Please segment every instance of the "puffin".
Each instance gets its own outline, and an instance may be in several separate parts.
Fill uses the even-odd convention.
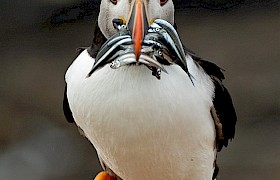
[[[218,152],[228,146],[228,142],[234,138],[237,118],[230,94],[223,84],[224,76],[224,70],[215,64],[202,58],[187,48],[179,40],[168,44],[175,44],[178,49],[178,56],[184,56],[174,63],[158,63],[162,70],[168,73],[160,73],[160,78],[156,78],[151,75],[151,69],[141,62],[141,54],[147,30],[155,22],[164,27],[160,22],[168,22],[176,31],[176,26],[174,18],[174,5],[172,0],[101,0],[100,10],[94,31],[93,43],[88,47],[78,49],[78,55],[69,67],[65,75],[65,87],[63,105],[64,114],[68,122],[76,124],[81,132],[92,144],[96,150],[101,165],[104,171],[99,173],[94,179],[99,180],[113,179],[134,180],[175,180],[207,180],[216,179],[219,170],[216,161]],[[109,41],[117,32],[117,28],[123,24],[127,24],[127,28],[131,33],[132,53],[130,57],[136,63],[113,69],[111,64],[107,61],[97,68],[95,66],[100,58],[99,54]]]

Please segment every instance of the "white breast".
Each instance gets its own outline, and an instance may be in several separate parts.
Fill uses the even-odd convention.
[[[90,78],[85,78],[93,65],[94,61],[85,50],[75,61],[68,70],[66,75],[68,99],[76,123],[84,132],[108,167],[125,180],[176,179],[211,180],[214,168],[213,164],[215,157],[215,128],[210,113],[210,107],[212,106],[213,84],[209,77],[194,64],[191,58],[188,58],[188,68],[193,77],[194,86],[185,72],[178,65],[166,66],[168,74],[162,73],[161,80],[157,80],[146,66],[127,66],[116,69],[112,69],[107,65],[93,73]]]

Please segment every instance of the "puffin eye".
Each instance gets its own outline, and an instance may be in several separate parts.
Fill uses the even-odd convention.
[[[119,0],[109,0],[115,5],[116,5],[118,1]]]
[[[160,0],[160,4],[161,6],[165,5],[168,1],[169,0]]]

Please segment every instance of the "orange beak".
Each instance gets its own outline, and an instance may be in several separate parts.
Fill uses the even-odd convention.
[[[135,50],[136,61],[138,62],[139,57],[140,57],[142,45],[143,40],[148,28],[148,21],[146,16],[146,12],[144,4],[142,1],[143,0],[135,0],[133,6],[132,10],[128,23],[128,27],[131,33],[132,38],[134,43],[134,52]]]

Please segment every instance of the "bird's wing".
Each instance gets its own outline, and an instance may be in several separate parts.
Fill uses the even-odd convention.
[[[222,80],[225,78],[223,73],[224,69],[221,68],[215,64],[211,62],[204,60],[197,55],[189,49],[185,48],[185,53],[190,55],[197,64],[202,67],[202,68],[211,78],[215,86],[215,90],[213,100],[213,106],[211,112],[213,119],[215,123],[216,129],[217,150],[220,151],[223,146],[227,147],[228,141],[234,138],[235,132],[235,126],[237,119],[236,113],[233,104],[231,97],[228,91],[222,83]]]
[[[74,120],[71,109],[70,108],[67,96],[67,84],[65,84],[64,96],[63,101],[63,109],[64,115],[69,123],[73,123],[74,121]]]
[[[64,115],[66,119],[69,123],[73,123],[75,122],[73,117],[72,112],[69,105],[67,94],[67,83],[65,83],[64,95],[63,100],[63,109]],[[80,47],[76,49],[76,57],[75,59],[86,49],[88,48],[86,47]]]
[[[98,26],[98,22],[95,23],[94,36],[93,41],[91,46],[89,47],[80,47],[76,49],[77,54],[75,60],[86,48],[87,50],[89,55],[93,58],[95,58],[99,50],[102,45],[106,40],[105,36],[102,33],[99,27]],[[71,109],[70,108],[67,95],[67,84],[65,84],[64,96],[63,103],[63,108],[64,114],[68,122],[73,123],[74,121],[74,120]]]
[[[215,76],[211,76],[215,86],[215,94],[213,98],[213,106],[211,110],[212,116],[214,120],[216,126],[217,144],[217,150],[220,151],[224,145],[226,148],[228,144],[228,141],[233,139],[235,134],[235,126],[237,119],[236,113],[234,108],[233,105],[231,97],[228,91],[224,86],[222,83],[222,81]]]

